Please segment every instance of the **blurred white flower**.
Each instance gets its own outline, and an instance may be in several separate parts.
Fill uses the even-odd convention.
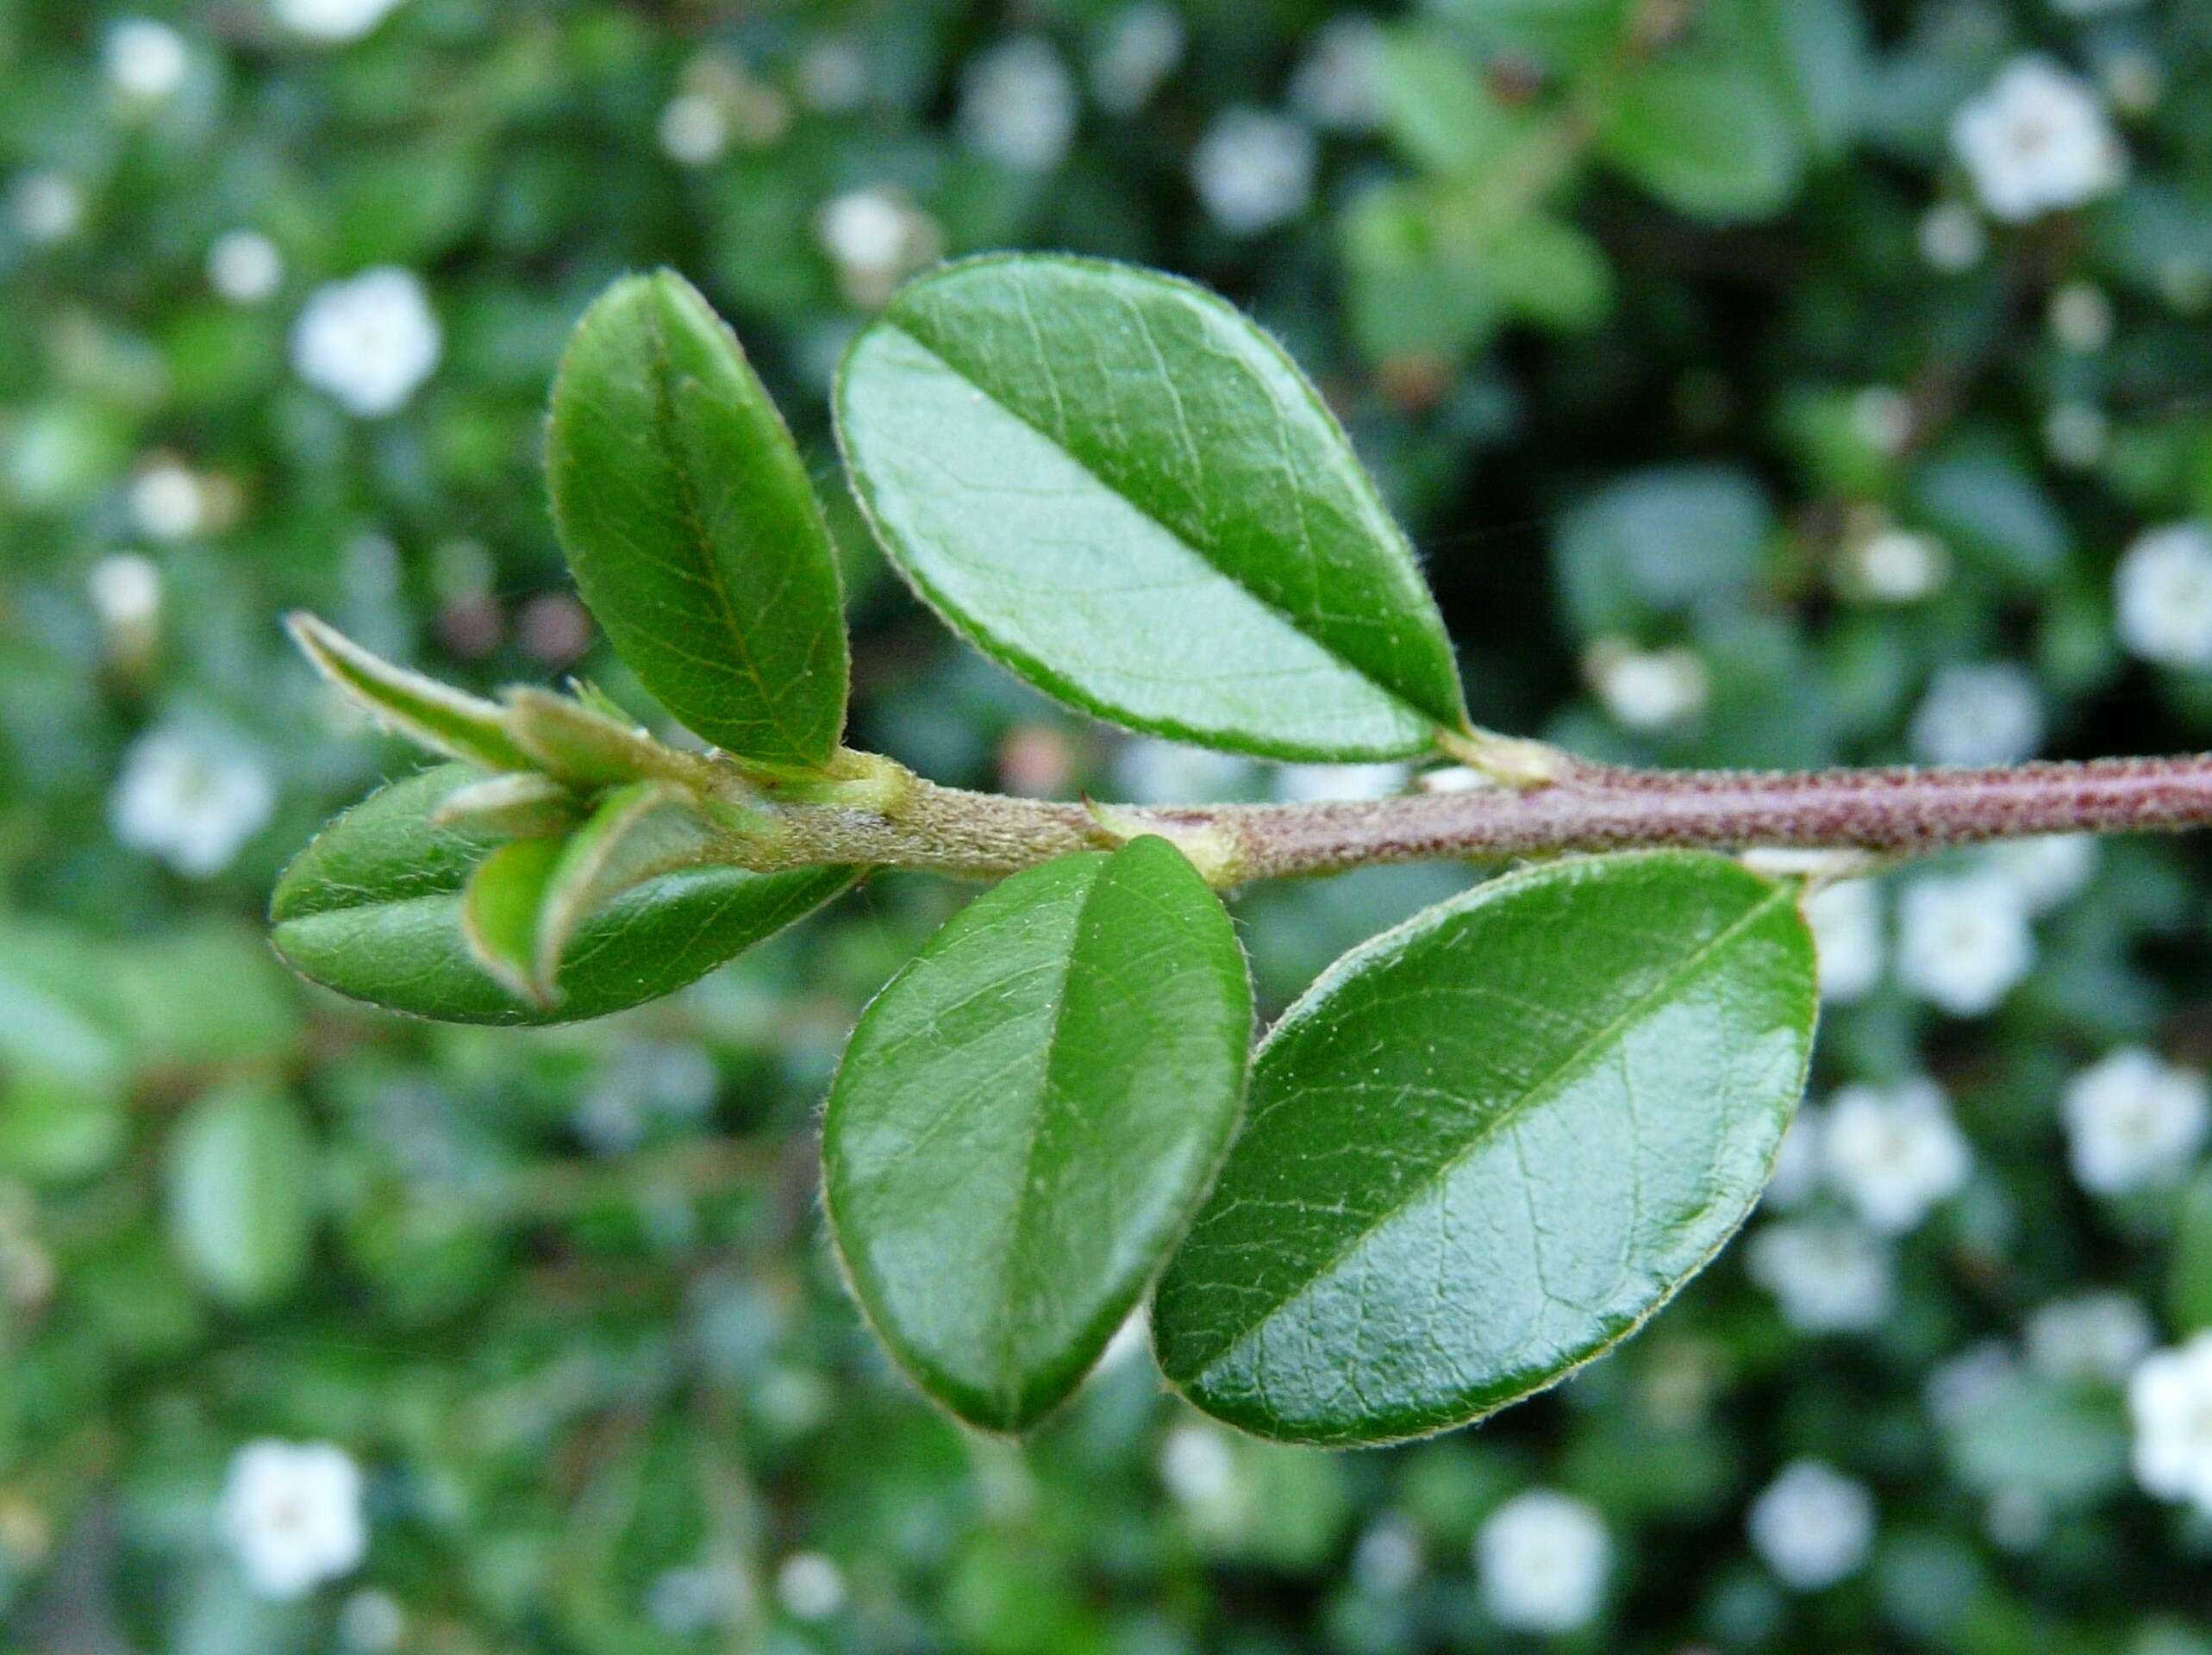
[[[19,232],[33,244],[49,245],[70,238],[82,227],[85,205],[80,188],[65,174],[51,171],[38,171],[18,175],[9,188],[9,215]]]
[[[2114,1289],[2089,1291],[2049,1302],[2034,1312],[2028,1324],[2025,1343],[2028,1364],[2045,1377],[2067,1383],[2121,1383],[2155,1343],[2155,1332],[2150,1315],[2134,1297]]]
[[[1854,432],[1871,447],[1886,455],[1896,455],[1906,447],[1915,433],[1915,417],[1910,400],[1894,387],[1878,385],[1864,388],[1853,397],[1850,416]]]
[[[1978,1016],[1991,1011],[2029,971],[2034,960],[2034,942],[2028,909],[2013,883],[1984,870],[1955,875],[1928,875],[1906,884],[1898,902],[1898,977],[1907,990],[1956,1017]]]
[[[679,93],[664,107],[658,125],[658,135],[663,152],[679,165],[692,166],[706,166],[722,156],[728,149],[731,134],[722,110],[713,99],[697,93]]]
[[[320,42],[341,43],[365,36],[399,4],[401,0],[272,0],[272,8],[278,20],[296,34]]]
[[[248,230],[235,230],[218,237],[209,249],[206,269],[209,284],[218,296],[234,304],[258,303],[273,296],[281,284],[284,272],[284,259],[275,243],[264,234]]]
[[[1888,1250],[1878,1240],[1857,1225],[1827,1219],[1771,1222],[1753,1237],[1746,1249],[1746,1269],[1753,1280],[1774,1295],[1784,1319],[1798,1331],[1811,1333],[1864,1331],[1877,1325],[1889,1315],[1895,1299],[1894,1269]]]
[[[1374,1596],[1393,1596],[1408,1590],[1419,1578],[1424,1564],[1421,1533],[1404,1517],[1388,1514],[1371,1526],[1361,1536],[1354,1550],[1351,1564],[1352,1577],[1360,1589]]]
[[[1853,879],[1825,884],[1807,899],[1803,909],[1815,942],[1820,998],[1832,1003],[1848,1003],[1865,997],[1878,983],[1884,962],[1885,943],[1880,888],[1870,880]]]
[[[1690,649],[1678,647],[1653,651],[1640,650],[1617,638],[1595,640],[1584,655],[1584,673],[1610,715],[1626,728],[1646,733],[1659,731],[1690,720],[1704,709],[1710,694],[1710,677],[1702,659]]]
[[[2092,282],[2074,279],[2054,290],[2046,305],[2046,324],[2054,339],[2067,350],[2085,355],[2103,352],[2111,342],[2115,328],[2114,307],[2103,290]]]
[[[2197,521],[2184,521],[2146,531],[2134,540],[2119,562],[2115,575],[2115,629],[2121,645],[2137,656],[2159,665],[2189,670],[2212,668],[2212,529]]]
[[[1984,865],[2012,884],[2029,914],[2039,916],[2049,913],[2078,894],[2094,876],[2097,854],[2097,840],[2089,834],[2040,836],[2003,841],[1987,846],[1979,854]]]
[[[816,216],[816,234],[822,247],[838,268],[840,289],[848,302],[870,309],[885,303],[907,276],[934,261],[943,251],[943,236],[934,220],[915,207],[903,192],[893,186],[874,186],[847,191],[824,204]]]
[[[2088,470],[2102,460],[2109,447],[2111,422],[2103,409],[2090,403],[2071,400],[2054,405],[2045,416],[2042,431],[2046,450],[2055,462],[2073,470]]]
[[[2051,1515],[2049,1502],[2040,1491],[2028,1488],[2010,1485],[1996,1489],[1984,1505],[1983,1528],[1991,1543],[2003,1550],[2016,1553],[2031,1552],[2048,1537]]]
[[[1861,1084],[1846,1086],[1835,1092],[1826,1111],[1821,1134],[1822,1161],[1829,1180],[1869,1227],[1885,1234],[1900,1234],[1915,1227],[1934,1206],[1961,1189],[1971,1167],[1971,1152],[1953,1119],[1947,1100],[1940,1086],[1926,1077],[1916,1077],[1886,1089]]]
[[[1078,110],[1076,87],[1057,50],[1041,36],[1026,35],[1004,41],[972,59],[964,72],[958,118],[961,135],[971,147],[994,161],[1016,171],[1045,172],[1057,166],[1065,155],[1075,130]]]
[[[1915,759],[1929,765],[1978,766],[2014,763],[2032,756],[2042,741],[2046,720],[2034,675],[2014,663],[1946,664],[1937,670],[1911,721],[1909,734]]]
[[[1218,227],[1232,236],[1255,235],[1300,215],[1312,200],[1316,163],[1315,145],[1309,129],[1294,120],[1254,107],[1236,105],[1216,116],[1191,152],[1190,176],[1200,200]]]
[[[2212,1102],[2203,1075],[2171,1064],[2145,1048],[2131,1046],[2116,1050],[2073,1077],[2065,1089],[2061,1106],[2072,1171],[2083,1188],[2098,1195],[2115,1195],[2180,1180],[2203,1144],[2212,1117]]]
[[[2020,1365],[2010,1349],[2001,1340],[1987,1339],[1938,1365],[1928,1375],[1923,1387],[1923,1401],[1931,1416],[1948,1429],[1960,1429],[1973,1421],[1992,1401],[2015,1380]]]
[[[1113,115],[1127,116],[1140,109],[1181,60],[1186,46],[1186,30],[1179,14],[1163,0],[1140,0],[1118,12],[1105,30],[1090,61],[1087,71],[1091,90],[1100,105]]]
[[[409,271],[384,265],[317,289],[299,315],[291,335],[291,357],[295,370],[305,382],[329,394],[350,412],[365,419],[391,414],[403,405],[434,370],[440,359],[443,337],[420,279]]]
[[[1933,535],[1890,524],[1846,547],[1843,571],[1846,595],[1882,603],[1905,604],[1921,602],[1940,590],[1950,574],[1951,560],[1947,547]]]
[[[1214,1427],[1193,1422],[1177,1425],[1164,1438],[1159,1461],[1159,1473],[1163,1485],[1178,1502],[1189,1508],[1219,1505],[1234,1493],[1236,1467],[1232,1451],[1223,1434]]]
[[[1919,220],[1916,240],[1921,256],[1933,268],[1946,273],[1959,273],[1977,265],[1986,253],[1988,236],[1983,220],[1971,206],[1960,202],[1942,202],[1930,207]]]
[[[1286,803],[1309,803],[1335,800],[1370,800],[1388,797],[1405,791],[1410,782],[1410,768],[1403,763],[1375,763],[1360,765],[1286,764],[1271,768],[1270,790],[1277,800]]]
[[[2009,63],[1986,91],[1957,111],[1951,127],[1952,145],[1990,214],[2002,220],[2021,222],[2053,210],[2077,208],[2117,186],[2126,173],[2126,154],[2093,88],[2045,57],[2027,54]]]
[[[1862,1569],[1870,1552],[1875,1531],[1875,1503],[1866,1486],[1818,1460],[1803,1458],[1790,1464],[1753,1501],[1747,1516],[1747,1532],[1753,1546],[1782,1583],[1798,1591],[1815,1591],[1834,1584]]]
[[[254,1594],[271,1600],[297,1599],[322,1583],[344,1576],[359,1565],[367,1548],[368,1530],[363,1510],[363,1482],[358,1465],[343,1449],[328,1443],[297,1444],[264,1438],[242,1446],[232,1459],[219,1507],[218,1525]]]
[[[1337,16],[1319,28],[1309,51],[1292,73],[1287,91],[1290,106],[1316,127],[1347,132],[1372,131],[1382,120],[1380,89],[1384,35],[1381,27],[1372,17],[1353,13]]]
[[[1584,1501],[1553,1490],[1539,1489],[1519,1494],[1491,1513],[1475,1536],[1473,1552],[1484,1606],[1501,1625],[1516,1630],[1551,1633],[1568,1633],[1588,1623],[1597,1614],[1611,1564],[1612,1545],[1599,1513]]]
[[[865,55],[854,43],[840,36],[828,36],[810,43],[801,57],[798,66],[798,81],[801,100],[809,108],[823,113],[843,113],[859,107],[867,97],[868,66]]]
[[[778,1602],[787,1614],[802,1621],[819,1621],[831,1617],[844,1605],[847,1589],[842,1571],[831,1558],[815,1552],[797,1552],[785,1558],[776,1570],[774,1589]]]
[[[192,472],[172,460],[160,460],[141,471],[130,484],[128,501],[132,516],[140,532],[154,540],[172,540],[193,535],[203,528],[206,515],[206,499],[201,481]]]
[[[372,1587],[351,1592],[341,1608],[336,1624],[339,1644],[355,1655],[390,1655],[402,1646],[409,1628],[404,1608],[391,1594]]]
[[[266,767],[241,748],[197,729],[172,724],[141,735],[126,752],[107,807],[110,826],[118,841],[134,850],[159,858],[189,877],[208,877],[222,871],[268,821],[276,804],[274,786]]]
[[[1772,1169],[1762,1196],[1763,1205],[1774,1210],[1789,1211],[1810,1200],[1819,1187],[1821,1161],[1821,1136],[1822,1123],[1820,1109],[1809,1104],[1801,1104],[1778,1145]]]
[[[128,97],[148,103],[166,99],[182,85],[191,66],[184,39],[169,25],[147,18],[128,18],[116,22],[110,29],[104,42],[103,66],[110,82]]]
[[[2164,1499],[2190,1502],[2203,1513],[2212,1516],[2212,1332],[2198,1333],[2178,1347],[2159,1351],[2144,1358],[2130,1377],[2127,1395],[2134,1432],[2133,1464],[2138,1483],[2148,1492]]]
[[[1235,755],[1153,737],[1139,737],[1124,741],[1114,756],[1112,771],[1116,794],[1127,802],[1140,804],[1208,803],[1236,797],[1251,789],[1257,769],[1251,760]]]
[[[87,577],[87,590],[111,650],[133,654],[149,642],[159,623],[163,584],[158,565],[142,554],[127,553],[107,555],[96,563]]]

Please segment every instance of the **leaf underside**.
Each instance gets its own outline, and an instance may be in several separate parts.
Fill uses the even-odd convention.
[[[1286,759],[1354,759],[1409,756],[1467,722],[1450,644],[1411,553],[1331,415],[1281,348],[1222,299],[1154,272],[1068,258],[1001,257],[969,261],[909,284],[858,339],[839,376],[837,427],[855,490],[890,558],[923,596],[977,646],[1062,702],[1134,729]]]
[[[878,997],[858,1024],[831,1093],[822,1141],[826,1205],[858,1299],[888,1348],[922,1388],[964,1419],[990,1429],[1017,1430],[1034,1423],[1076,1387],[1158,1269],[1221,1158],[1241,1102],[1252,1011],[1245,964],[1225,911],[1189,863],[1162,839],[1140,837],[1116,852],[1073,854],[1013,877],[964,909]]]
[[[1801,1091],[1815,1021],[1812,945],[1790,891],[1716,855],[1665,852],[1572,860],[1492,881],[1348,954],[1286,1014],[1255,1056],[1247,1125],[1155,1296],[1153,1327],[1162,1370],[1197,1406],[1239,1427],[1276,1439],[1339,1446],[1391,1440],[1464,1424],[1554,1383],[1634,1330],[1708,1260],[1750,1211]]]

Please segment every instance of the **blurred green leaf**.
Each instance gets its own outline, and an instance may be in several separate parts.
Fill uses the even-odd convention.
[[[1560,521],[1554,543],[1559,584],[1570,618],[1580,634],[1634,634],[1650,616],[1678,616],[1740,598],[1757,572],[1763,545],[1773,528],[1772,513],[1762,488],[1744,472],[1725,466],[1686,465],[1648,469],[1621,477],[1571,509]]]
[[[1803,152],[1789,118],[1768,86],[1753,72],[1734,61],[1663,57],[1636,70],[1621,87],[1599,140],[1600,151],[1617,167],[1665,203],[1690,216],[1724,222],[1767,216],[1784,207],[1796,190],[1803,168]]]
[[[306,1267],[311,1242],[316,1186],[314,1145],[303,1113],[290,1096],[259,1084],[247,1084],[210,1092],[181,1117],[172,1132],[167,1155],[168,1213],[172,1242],[188,1270],[217,1298],[243,1309],[274,1302],[295,1284]]]

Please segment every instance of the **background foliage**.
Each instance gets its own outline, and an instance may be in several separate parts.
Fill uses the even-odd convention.
[[[634,699],[566,589],[547,517],[538,439],[558,347],[587,299],[624,268],[675,265],[735,320],[801,438],[845,553],[856,629],[855,737],[946,781],[1072,796],[1306,796],[1398,784],[1395,772],[1275,770],[1116,738],[1060,715],[957,647],[885,577],[840,489],[823,396],[842,344],[903,274],[944,253],[1038,245],[1155,262],[1222,289],[1272,327],[1334,400],[1420,548],[1463,651],[1477,720],[1613,758],[1769,765],[2173,750],[2212,745],[2212,14],[2125,0],[1447,0],[1385,16],[1295,3],[784,6],[378,0],[0,1],[0,1647],[185,1652],[794,1649],[1157,1652],[1511,1648],[1548,1623],[1586,1648],[2202,1651],[2211,1525],[2138,1486],[2122,1384],[2140,1354],[2212,1319],[2212,1202],[2184,1179],[2203,1136],[2208,860],[2188,841],[1972,857],[1830,903],[1822,922],[1830,1002],[1815,1076],[1829,1103],[1753,1228],[1652,1330],[1562,1390],[1470,1434],[1345,1458],[1241,1443],[1161,1396],[1146,1362],[1115,1359],[1026,1448],[959,1433],[871,1352],[820,1239],[813,1116],[858,1007],[966,893],[890,877],[675,999],[604,1023],[528,1035],[409,1024],[300,990],[269,959],[259,914],[276,871],[326,813],[411,760],[338,715],[274,621],[305,605],[374,647],[479,686],[585,670]],[[1475,875],[1424,868],[1253,893],[1237,906],[1270,1015],[1340,949]],[[287,1594],[236,1533],[242,1447],[266,1439],[339,1445],[366,1524]],[[1959,121],[2033,53],[2071,78],[2024,95],[2046,140],[2006,150]],[[1535,1487],[1582,1502],[1559,1526],[1496,1518]]]

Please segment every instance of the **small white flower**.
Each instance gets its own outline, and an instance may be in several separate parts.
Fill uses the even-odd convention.
[[[334,397],[350,412],[364,419],[391,414],[403,405],[438,365],[442,344],[441,333],[420,279],[406,270],[389,266],[372,269],[350,279],[326,284],[312,295],[294,325],[291,339],[291,364],[303,380]]]
[[[846,1587],[843,1573],[832,1559],[816,1552],[799,1552],[784,1558],[776,1571],[774,1588],[778,1604],[796,1620],[817,1622],[833,1616],[845,1604]]]
[[[1971,1423],[2018,1377],[2019,1364],[2010,1349],[2000,1340],[1986,1340],[1946,1360],[1929,1373],[1923,1388],[1923,1401],[1931,1416],[1947,1429],[1961,1429]]]
[[[167,99],[183,84],[191,64],[184,40],[170,26],[145,17],[122,20],[110,29],[104,44],[103,66],[110,82],[128,98],[149,103]]]
[[[1220,1431],[1197,1423],[1184,1423],[1171,1429],[1163,1441],[1158,1468],[1162,1483],[1177,1501],[1186,1507],[1207,1507],[1219,1504],[1234,1494],[1236,1477],[1235,1463],[1228,1444]]]
[[[1075,85],[1057,50],[1041,36],[1028,35],[1003,41],[972,59],[964,72],[958,119],[962,137],[974,150],[1015,171],[1041,172],[1055,168],[1065,157],[1074,133],[1079,109]]]
[[[275,805],[275,790],[265,766],[234,745],[179,725],[154,729],[138,738],[126,753],[107,807],[110,826],[118,840],[133,849],[160,858],[188,877],[208,877],[222,871],[268,821]]]
[[[1421,1533],[1403,1517],[1385,1516],[1370,1527],[1359,1539],[1352,1558],[1351,1574],[1361,1590],[1373,1596],[1395,1596],[1409,1589],[1419,1578],[1424,1564]]]
[[[1517,1630],[1551,1633],[1568,1633],[1590,1622],[1597,1613],[1611,1565],[1612,1545],[1600,1514],[1587,1502],[1556,1491],[1539,1489],[1520,1494],[1502,1505],[1485,1520],[1474,1539],[1473,1552],[1484,1605],[1500,1625]]]
[[[801,100],[809,108],[823,113],[845,113],[859,106],[867,97],[868,64],[860,49],[847,39],[834,36],[815,41],[807,47],[798,64],[798,80]]]
[[[1765,1207],[1787,1212],[1803,1205],[1815,1196],[1820,1183],[1821,1160],[1821,1137],[1822,1123],[1820,1109],[1808,1104],[1800,1106],[1778,1146],[1774,1165],[1761,1199]]]
[[[1380,84],[1384,37],[1382,28],[1372,18],[1355,13],[1334,16],[1316,33],[1312,47],[1293,72],[1288,89],[1289,103],[1301,115],[1320,128],[1347,132],[1372,131],[1381,121]]]
[[[2046,324],[2055,340],[2070,352],[2091,355],[2104,351],[2111,342],[2115,328],[2114,307],[2103,290],[2092,282],[2076,280],[2063,284],[2053,293],[2046,306]]]
[[[847,190],[823,205],[816,217],[816,233],[822,247],[838,267],[840,288],[848,301],[865,309],[884,303],[906,276],[934,261],[942,251],[943,237],[934,220],[916,209],[902,190],[887,185]]]
[[[1295,217],[1305,210],[1313,197],[1316,158],[1315,141],[1308,128],[1287,117],[1251,106],[1235,106],[1217,116],[1190,153],[1190,175],[1200,200],[1218,227],[1231,236],[1253,236]]]
[[[1694,718],[1705,706],[1710,693],[1709,675],[1702,659],[1693,651],[1678,647],[1652,651],[1640,650],[1621,640],[1608,638],[1595,641],[1585,655],[1584,672],[1611,717],[1625,728],[1647,734],[1666,729]]]
[[[272,10],[280,22],[299,35],[322,43],[341,43],[360,38],[373,29],[399,3],[401,0],[272,0]]]
[[[2088,470],[2100,462],[2108,450],[2110,434],[2110,418],[2093,403],[2068,400],[2052,408],[2044,418],[2043,434],[2046,449],[2055,463],[2073,470]]]
[[[1930,765],[1977,766],[2014,763],[2032,756],[2044,739],[2045,718],[2040,690],[2033,674],[2012,663],[1947,664],[1936,671],[1910,724],[1910,738],[1915,759]]]
[[[1941,202],[1929,208],[1919,221],[1916,240],[1922,257],[1933,268],[1946,273],[1960,273],[1978,263],[1987,252],[1988,236],[1984,222],[1970,205],[1958,202]]]
[[[2065,834],[2009,840],[1985,847],[1979,854],[1984,865],[2012,884],[2029,914],[2039,917],[2057,909],[2084,890],[2096,871],[2097,841],[2090,834]]]
[[[1951,555],[1942,541],[1925,533],[1892,525],[1880,528],[1846,548],[1843,584],[1847,595],[1890,605],[1919,603],[1940,590],[1950,574]]]
[[[1971,1152],[1954,1122],[1944,1091],[1931,1080],[1919,1076],[1887,1089],[1853,1084],[1837,1090],[1827,1109],[1821,1137],[1822,1161],[1829,1179],[1869,1227],[1885,1234],[1901,1234],[1915,1227],[1934,1206],[1961,1189],[1971,1167]]]
[[[1774,1295],[1784,1319],[1798,1331],[1811,1333],[1864,1331],[1879,1324],[1889,1315],[1895,1298],[1894,1269],[1888,1251],[1878,1240],[1856,1225],[1824,1220],[1803,1220],[1769,1224],[1753,1238],[1746,1251],[1746,1269],[1753,1280]]]
[[[2131,1376],[2127,1390],[2133,1429],[2133,1463],[2136,1478],[2146,1491],[2164,1499],[2191,1502],[2200,1512],[2212,1516],[2212,1332],[2196,1333],[2178,1347],[2159,1351],[2146,1358]]]
[[[159,567],[149,559],[138,553],[116,553],[102,558],[88,573],[87,590],[103,630],[111,639],[150,635],[159,621],[163,588]]]
[[[2092,1193],[2112,1196],[2181,1179],[2204,1142],[2212,1117],[2212,1102],[2203,1075],[2168,1063],[2149,1050],[2131,1046],[2116,1050],[2071,1078],[2060,1104],[2069,1144],[2070,1163],[2078,1182]]]
[[[671,99],[661,112],[657,134],[663,151],[678,164],[695,167],[709,164],[725,153],[732,136],[722,109],[711,98],[695,93],[682,93]]]
[[[2017,223],[2052,211],[2078,207],[2117,186],[2126,173],[2126,154],[2093,89],[2047,59],[2030,54],[2016,59],[2002,71],[1988,90],[1958,110],[1952,125],[1952,145],[1990,214]]]
[[[1865,997],[1879,982],[1886,950],[1880,890],[1871,881],[1854,879],[1825,884],[1806,901],[1803,910],[1815,938],[1820,998],[1832,1003],[1846,1004]]]
[[[2034,960],[2034,941],[2026,906],[2011,882],[1984,871],[1956,875],[1929,875],[1915,879],[1905,886],[1899,902],[1898,978],[1909,991],[1956,1017],[1974,1017],[1990,1012],[2030,971]]]
[[[21,234],[33,244],[49,245],[68,239],[83,226],[84,200],[79,187],[64,174],[48,170],[20,174],[9,188],[9,215]]]
[[[209,248],[206,266],[209,283],[218,296],[231,303],[242,305],[258,303],[273,296],[281,285],[285,270],[282,255],[274,242],[266,236],[250,230],[236,230],[218,237]]]
[[[1852,427],[1861,440],[1883,454],[1893,456],[1902,452],[1915,434],[1915,417],[1910,400],[1893,387],[1876,385],[1865,388],[1853,397],[1851,410]]]
[[[2140,1303],[2124,1292],[2107,1290],[2086,1292],[2046,1304],[2033,1314],[2027,1328],[2026,1347],[2028,1364],[2046,1377],[2063,1382],[2120,1383],[2153,1346],[2155,1334],[2151,1317]]]
[[[1371,800],[1391,796],[1404,791],[1409,784],[1410,768],[1403,763],[1377,763],[1360,765],[1288,764],[1273,767],[1270,778],[1273,797],[1285,803],[1309,803],[1334,800]]]
[[[165,459],[146,468],[134,479],[129,490],[130,512],[141,533],[154,540],[172,540],[189,537],[202,529],[206,517],[205,493],[199,478],[182,465]]]
[[[1120,11],[1109,25],[1088,66],[1090,86],[1100,105],[1113,115],[1127,116],[1140,109],[1183,59],[1187,33],[1179,14],[1163,0],[1140,0]]]
[[[2159,665],[2187,670],[2212,668],[2212,529],[2196,521],[2184,521],[2149,530],[2138,536],[2121,559],[2115,574],[2115,628],[2121,645],[2137,656]]]
[[[1128,802],[1140,804],[1205,803],[1237,797],[1252,789],[1256,768],[1252,761],[1238,756],[1152,737],[1140,737],[1126,741],[1116,752],[1112,768],[1116,792]]]
[[[1875,1502],[1865,1486],[1818,1460],[1805,1458],[1791,1462],[1754,1501],[1747,1516],[1747,1532],[1753,1546],[1783,1584],[1798,1591],[1815,1591],[1834,1584],[1862,1569],[1870,1552],[1875,1531]]]
[[[220,1527],[254,1594],[271,1600],[296,1600],[322,1583],[345,1576],[359,1565],[367,1548],[368,1531],[363,1510],[363,1482],[358,1465],[341,1447],[327,1443],[297,1445],[265,1438],[241,1447],[232,1459],[217,1515]]]

